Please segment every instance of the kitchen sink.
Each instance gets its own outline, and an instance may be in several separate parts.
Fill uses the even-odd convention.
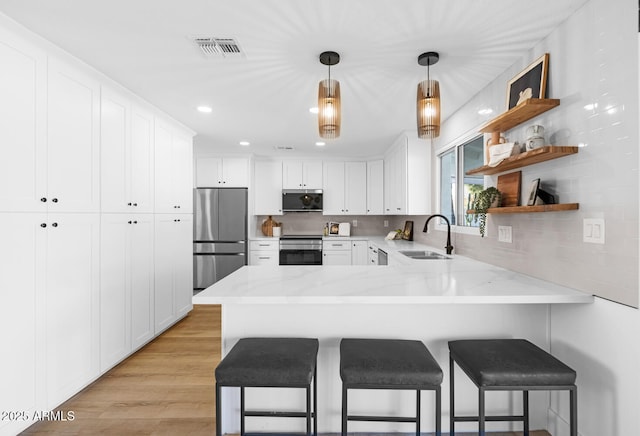
[[[420,250],[399,250],[399,254],[400,253],[410,258],[415,259],[423,260],[446,259],[451,259],[451,257],[436,252]]]

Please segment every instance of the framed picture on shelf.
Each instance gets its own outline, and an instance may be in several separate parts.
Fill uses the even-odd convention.
[[[402,239],[404,240],[413,241],[413,221],[405,221],[404,228],[402,234]]]
[[[527,204],[528,206],[532,206],[535,205],[536,201],[537,194],[540,184],[540,179],[538,178],[533,180],[530,185],[530,189]]]
[[[339,233],[339,223],[334,222],[330,222],[329,225],[329,235],[333,235],[337,236]]]
[[[530,98],[545,98],[547,81],[548,70],[549,54],[545,53],[508,82],[507,91],[507,110],[511,109]]]

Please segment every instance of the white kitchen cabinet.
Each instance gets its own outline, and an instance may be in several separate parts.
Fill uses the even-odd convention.
[[[0,131],[0,212],[33,211],[46,211],[47,204],[40,199],[46,197],[47,188],[46,171],[46,58],[43,52],[31,45],[3,34],[0,44],[0,117],[2,124]]]
[[[153,114],[132,104],[128,97],[103,87],[101,97],[100,129],[101,133],[101,153],[100,157],[101,171],[101,211],[106,212],[119,212],[136,213],[153,211]]]
[[[154,268],[155,272],[154,277],[155,284],[154,291],[154,312],[155,334],[158,334],[174,323],[178,319],[187,314],[192,308],[193,282],[193,249],[192,245],[193,231],[193,219],[191,214],[156,214],[155,221]]]
[[[46,222],[46,247],[44,252],[46,263],[42,277],[44,289],[44,304],[45,310],[44,323],[46,375],[47,409],[51,409],[84,387],[99,375],[99,266],[100,214],[48,214]]]
[[[322,161],[294,161],[284,160],[282,166],[282,181],[283,189],[321,189],[323,185],[323,166]]]
[[[83,72],[64,63],[49,59],[48,65],[47,134],[47,194],[42,196],[47,199],[48,210],[54,212],[98,212],[100,205],[100,87],[97,81]]]
[[[366,181],[367,185],[366,189],[367,207],[367,215],[380,215],[384,214],[384,160],[367,161],[367,174]]]
[[[323,242],[323,265],[352,265],[352,256],[351,241],[345,240],[337,241],[339,240],[331,240],[325,239]]]
[[[406,133],[399,137],[384,157],[384,202],[385,214],[398,215],[422,215],[431,213],[430,180],[430,147],[428,142],[417,138],[416,134]]]
[[[250,253],[249,265],[255,266],[270,265],[279,265],[279,239],[276,238],[271,240],[262,239],[250,241],[249,251]]]
[[[368,265],[368,240],[351,240],[351,265]]]
[[[191,135],[157,117],[155,123],[155,160],[155,213],[193,213],[193,161],[192,139]]]
[[[44,410],[44,405],[40,400],[43,394],[43,382],[42,378],[44,363],[42,328],[44,320],[42,309],[43,297],[41,282],[43,278],[45,244],[47,229],[39,226],[46,221],[46,213],[0,213],[0,240],[3,246],[0,255],[0,331],[2,331],[4,358],[0,359],[0,385],[4,394],[0,396],[0,411],[24,411],[30,416],[37,410]],[[20,420],[0,420],[0,434],[17,434],[24,429]]]
[[[151,339],[154,333],[153,314],[154,269],[153,264],[154,218],[152,214],[103,214],[101,218],[101,268],[100,291],[100,327],[101,371],[106,371],[136,349]]]
[[[249,159],[245,158],[219,157],[198,157],[196,160],[196,187],[249,187]]]
[[[324,182],[323,191],[323,214],[328,215],[344,214],[351,215],[362,215],[366,214],[366,201],[367,197],[366,188],[366,162],[325,162],[323,178]]]
[[[282,181],[282,161],[258,161],[254,163],[253,193],[254,203],[253,215],[282,215],[282,190],[283,186]]]

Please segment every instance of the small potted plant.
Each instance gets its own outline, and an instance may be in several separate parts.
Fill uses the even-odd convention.
[[[499,207],[501,199],[501,194],[496,187],[488,187],[478,193],[475,199],[474,207],[475,213],[479,219],[479,228],[481,237],[484,237],[486,225],[486,214],[488,209],[492,207]]]

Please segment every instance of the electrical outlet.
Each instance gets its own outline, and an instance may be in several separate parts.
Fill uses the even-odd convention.
[[[389,222],[388,220],[384,220],[383,222],[383,226],[385,227],[389,227]]]
[[[605,242],[605,224],[604,219],[583,219],[583,242],[591,243],[604,244]]]
[[[499,242],[512,243],[512,227],[510,226],[498,226],[498,240]]]
[[[354,228],[357,227],[358,223],[358,221],[356,220],[352,220],[352,225]]]

